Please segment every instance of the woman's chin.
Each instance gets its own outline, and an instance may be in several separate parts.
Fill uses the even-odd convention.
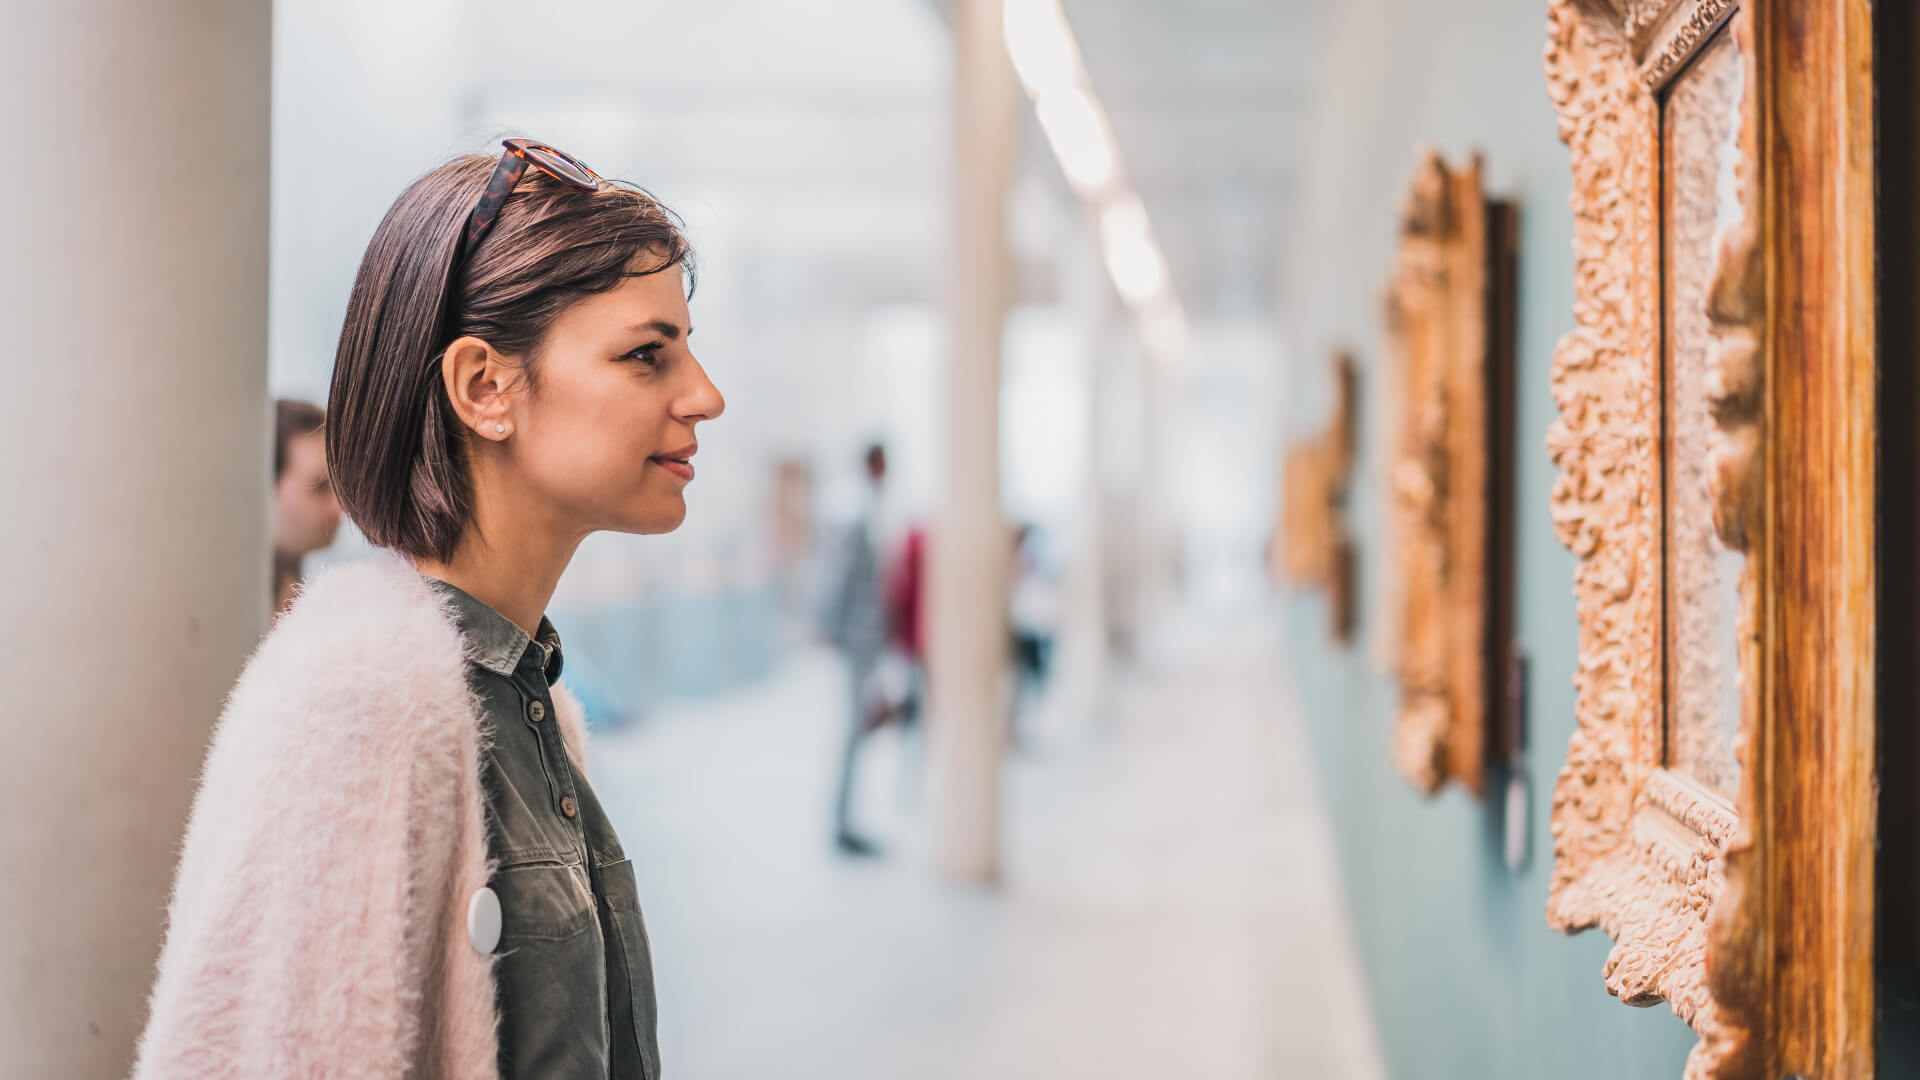
[[[656,497],[648,501],[648,505],[633,512],[623,515],[619,524],[613,527],[613,531],[632,534],[647,535],[662,534],[674,531],[684,522],[687,511],[684,498],[676,495],[669,500]]]

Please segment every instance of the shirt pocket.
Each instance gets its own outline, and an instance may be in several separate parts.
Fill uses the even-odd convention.
[[[596,924],[595,902],[583,867],[559,862],[528,862],[499,868],[491,883],[500,900],[502,912],[501,948],[510,951],[516,944],[570,940]]]
[[[494,982],[499,1013],[500,1069],[502,1077],[609,1077],[610,1072],[604,941],[594,900],[584,868],[557,859],[512,863],[497,870],[492,883],[502,902],[502,932]]]
[[[600,865],[602,885],[616,942],[609,942],[609,948],[618,950],[630,1013],[629,1018],[642,1063],[641,1075],[650,1078],[661,1075],[657,1037],[657,1004],[649,940],[640,908],[635,876],[631,861],[622,858]]]

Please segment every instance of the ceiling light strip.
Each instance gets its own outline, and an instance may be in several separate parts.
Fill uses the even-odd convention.
[[[1071,188],[1095,212],[1105,265],[1149,352],[1160,363],[1172,366],[1184,362],[1190,345],[1186,320],[1144,205],[1127,182],[1112,131],[1082,62],[1080,52],[1059,0],[1003,0],[1004,35],[1013,66],[1035,108],[1037,118]]]

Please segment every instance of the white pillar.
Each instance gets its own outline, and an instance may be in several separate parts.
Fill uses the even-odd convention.
[[[1145,502],[1150,449],[1148,421],[1150,358],[1134,329],[1123,321],[1111,325],[1102,340],[1104,348],[1100,422],[1100,463],[1106,615],[1114,647],[1114,659],[1129,665],[1139,662],[1146,623],[1144,598],[1150,565]]]
[[[65,0],[0,6],[0,126],[14,152],[0,272],[6,315],[0,434],[0,638],[12,677],[0,728],[0,1076],[60,1079],[125,1075],[144,1018],[177,849],[211,724],[244,658],[266,624],[268,455],[265,380],[271,5],[250,0]]]
[[[1171,502],[1168,440],[1173,431],[1173,394],[1178,391],[1164,357],[1145,347],[1140,352],[1140,376],[1142,442],[1145,449],[1138,481],[1136,518],[1139,541],[1137,628],[1142,655],[1147,655],[1173,601],[1178,537],[1174,528]]]
[[[951,167],[951,344],[946,377],[944,478],[931,541],[929,696],[938,859],[943,872],[957,881],[990,882],[998,874],[1000,847],[1000,772],[1006,721],[1001,685],[1008,652],[1007,599],[1011,538],[1002,518],[999,487],[999,404],[1002,332],[1011,279],[1006,231],[1007,196],[1018,131],[1015,86],[1002,35],[1002,0],[959,0],[954,6],[954,157]]]
[[[1110,439],[1108,398],[1115,352],[1109,345],[1119,334],[1131,332],[1101,257],[1093,214],[1087,213],[1074,246],[1063,253],[1057,270],[1061,301],[1076,317],[1082,349],[1081,388],[1087,411],[1083,467],[1075,512],[1076,524],[1064,593],[1066,601],[1055,660],[1056,682],[1072,713],[1084,723],[1096,721],[1106,713],[1110,655],[1107,538],[1107,486],[1102,454]]]

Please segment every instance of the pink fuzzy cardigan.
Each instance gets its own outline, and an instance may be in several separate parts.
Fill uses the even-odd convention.
[[[310,584],[258,647],[231,693],[216,729],[188,827],[169,914],[169,925],[134,1075],[146,1078],[419,1077],[497,1078],[493,957],[476,952],[466,928],[468,900],[490,880],[481,774],[482,730],[477,702],[467,688],[463,640],[450,611],[409,564],[387,554],[331,570]],[[555,687],[556,713],[576,764],[584,764],[583,714],[572,694]]]

